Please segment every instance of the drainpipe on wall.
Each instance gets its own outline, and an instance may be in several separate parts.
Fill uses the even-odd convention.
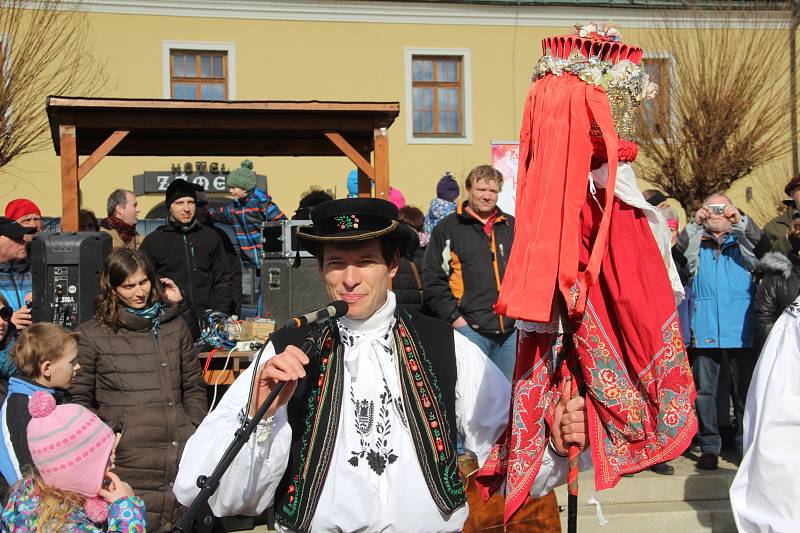
[[[798,122],[797,99],[797,64],[796,37],[798,26],[798,0],[792,0],[792,8],[791,12],[792,18],[790,29],[790,73],[791,77],[790,84],[791,119],[792,165],[793,175],[798,175],[800,164],[798,160]]]

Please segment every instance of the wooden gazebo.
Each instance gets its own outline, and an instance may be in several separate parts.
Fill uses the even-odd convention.
[[[152,99],[111,99],[50,96],[46,105],[54,147],[61,160],[62,200],[62,231],[78,231],[79,183],[105,156],[346,156],[358,167],[360,196],[370,196],[374,181],[376,197],[388,198],[389,178],[387,129],[399,114],[399,102],[250,101],[226,102],[207,102]],[[88,156],[83,162],[79,162],[79,156]],[[372,151],[375,159],[370,163]]]

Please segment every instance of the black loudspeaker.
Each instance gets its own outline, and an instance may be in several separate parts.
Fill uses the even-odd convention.
[[[93,317],[93,304],[99,290],[99,281],[104,259],[112,247],[111,237],[105,232],[79,232],[77,233],[42,233],[34,236],[31,246],[32,276],[32,318],[34,322],[49,322],[58,324],[71,329],[81,323]]]
[[[262,261],[261,270],[262,316],[276,320],[276,327],[282,327],[291,317],[310,312],[325,306],[330,300],[320,275],[320,271],[316,259],[302,261],[298,268],[292,268],[292,259],[266,259]]]

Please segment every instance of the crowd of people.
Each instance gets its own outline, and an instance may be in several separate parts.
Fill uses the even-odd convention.
[[[261,223],[287,218],[267,193],[257,187],[252,162],[245,161],[227,177],[232,200],[224,206],[210,210],[205,191],[183,180],[174,180],[165,191],[166,222],[144,237],[136,231],[140,209],[135,194],[119,188],[108,196],[106,217],[98,222],[90,211],[82,211],[83,229],[108,232],[114,247],[103,263],[94,317],[71,332],[52,324],[32,322],[30,239],[45,229],[40,208],[28,198],[10,201],[0,222],[0,416],[5,446],[0,447],[0,487],[5,505],[0,521],[5,527],[51,523],[91,532],[104,521],[110,531],[170,531],[195,492],[194,477],[211,467],[225,444],[215,437],[229,434],[254,408],[261,392],[242,416],[250,386],[239,379],[210,417],[196,343],[200,337],[198,321],[208,309],[235,315],[240,306],[242,267],[261,269]],[[508,414],[507,389],[515,368],[516,322],[494,311],[514,237],[514,217],[496,206],[504,175],[489,165],[479,165],[465,176],[463,192],[449,171],[436,183],[435,196],[426,211],[407,204],[400,190],[391,189],[392,210],[358,198],[357,175],[348,177],[349,205],[317,189],[304,194],[292,219],[314,220],[313,233],[299,239],[316,256],[330,295],[348,295],[354,285],[370,287],[370,298],[350,300],[352,312],[340,325],[345,350],[393,349],[373,336],[405,323],[421,345],[454,352],[459,378],[454,403],[438,406],[455,414],[456,425],[446,428],[442,451],[452,444],[454,456],[472,453],[484,460]],[[677,212],[661,191],[644,191],[644,198],[661,212],[672,234],[672,257],[687,295],[678,309],[696,383],[699,430],[694,442],[700,469],[717,469],[723,442],[721,428],[734,425],[736,454],[743,454],[743,420],[748,387],[760,349],[780,315],[800,292],[800,175],[786,185],[786,211],[761,229],[722,192],[710,194],[681,231]],[[408,413],[396,406],[406,384],[391,382],[378,362],[358,369],[345,365],[355,403],[383,408],[385,437],[392,422],[409,427]],[[393,463],[429,453],[415,440],[372,447],[357,408],[351,465],[381,473]],[[261,512],[267,499],[294,501],[282,467],[254,474],[251,496],[237,502],[225,485],[213,508],[220,513]],[[271,383],[278,376],[304,377],[305,355],[287,348],[290,338],[270,347],[269,363],[258,371],[260,381]],[[425,476],[407,482],[410,495],[417,480],[444,492],[437,497],[458,503],[458,491],[445,494],[443,472],[431,474],[423,463]],[[258,446],[266,440],[294,464],[293,439],[276,428],[277,435],[257,438]],[[582,439],[575,426],[556,443],[546,475],[553,478],[568,439]],[[353,233],[354,247],[343,247],[324,229],[328,218]],[[463,379],[478,367],[498,383],[491,391]],[[441,345],[441,324],[450,324],[455,344]],[[335,506],[344,495],[323,494],[305,513],[324,501]],[[63,435],[63,454],[54,454],[50,445]],[[252,467],[245,459],[236,468],[244,479]],[[660,474],[674,473],[668,463],[651,467]],[[288,425],[299,424],[300,411],[295,406]],[[365,217],[361,224],[343,221],[343,215]],[[350,473],[331,473],[345,486]],[[232,226],[235,242],[218,226]],[[266,432],[276,424],[274,408]],[[364,273],[378,264],[380,273]],[[335,454],[351,453],[340,445]],[[75,473],[80,462],[86,475]],[[392,292],[380,293],[383,282]]]

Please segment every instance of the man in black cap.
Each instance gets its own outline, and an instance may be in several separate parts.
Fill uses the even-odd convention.
[[[167,277],[174,281],[190,304],[194,316],[189,325],[196,340],[199,336],[198,321],[206,310],[226,311],[230,308],[231,276],[225,267],[226,263],[224,247],[219,235],[212,229],[202,225],[196,219],[196,187],[185,180],[176,179],[167,187],[165,203],[169,213],[167,223],[155,229],[142,242],[141,251],[151,258],[160,277]]]
[[[389,286],[397,271],[399,255],[413,253],[417,240],[414,230],[398,221],[398,209],[386,200],[355,198],[322,203],[311,212],[313,225],[298,229],[298,242],[316,257],[329,298],[348,302],[347,316],[294,330],[280,330],[266,347],[260,367],[251,366],[233,384],[216,409],[205,419],[185,447],[174,489],[179,501],[188,506],[197,495],[196,476],[210,473],[222,455],[238,425],[252,415],[278,381],[287,383],[253,436],[237,456],[209,503],[215,515],[257,515],[274,502],[277,531],[460,531],[469,513],[456,459],[456,433],[461,434],[464,445],[483,462],[506,425],[510,400],[510,383],[478,347],[443,321],[398,307]],[[578,396],[556,409],[548,448],[532,491],[534,498],[546,494],[566,476],[568,443],[585,447],[588,441],[583,400]],[[297,348],[307,342],[308,354]]]

